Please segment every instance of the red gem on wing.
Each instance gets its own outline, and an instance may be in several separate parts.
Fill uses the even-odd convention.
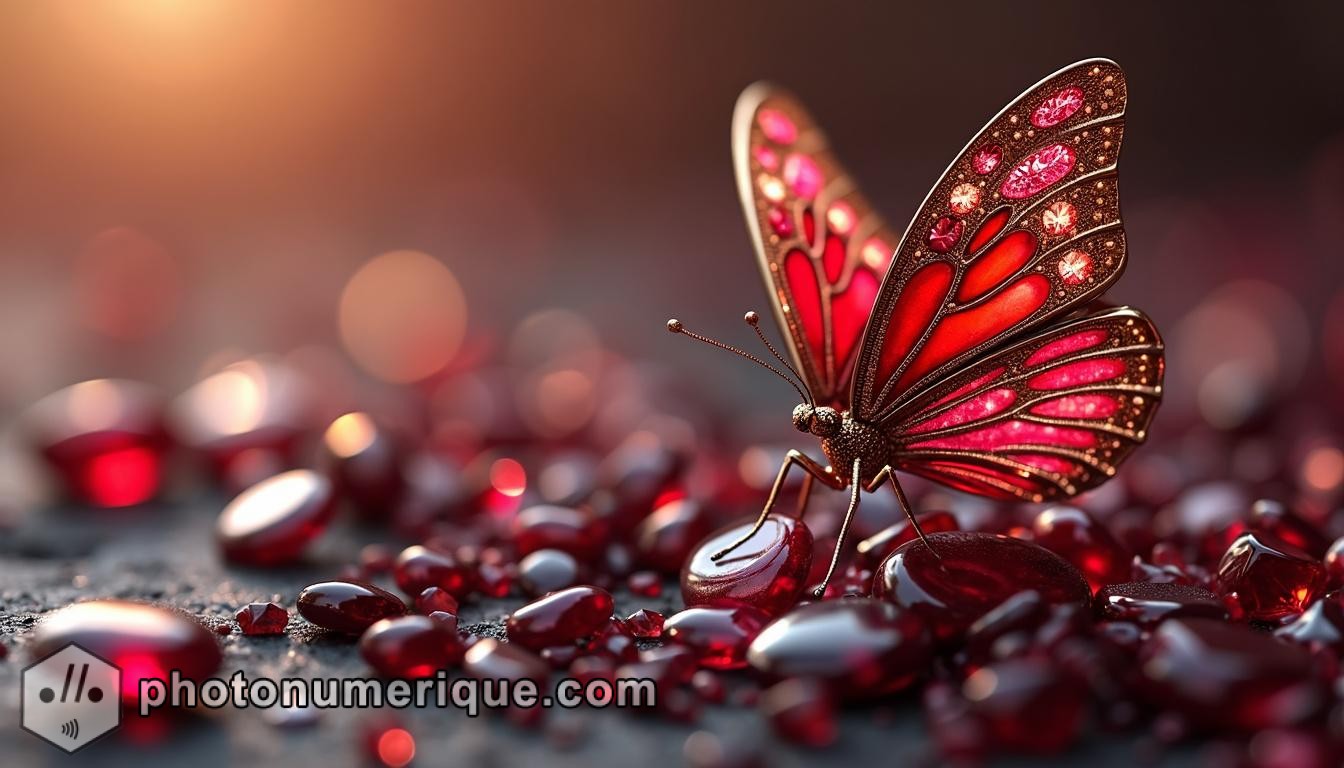
[[[786,256],[784,262],[785,275],[792,297],[791,311],[802,326],[812,354],[813,364],[819,368],[824,365],[824,327],[820,292],[815,268],[811,259],[802,250],[792,249]]]
[[[785,181],[798,197],[809,200],[815,197],[823,185],[824,177],[819,167],[813,159],[806,155],[795,153],[786,158],[783,171]]]
[[[1084,360],[1063,365],[1032,377],[1028,382],[1028,386],[1037,390],[1054,390],[1084,386],[1090,384],[1112,380],[1124,374],[1126,370],[1125,363],[1121,359],[1105,358]]]
[[[1084,95],[1081,89],[1074,87],[1066,87],[1042,102],[1033,113],[1031,119],[1032,124],[1038,128],[1048,128],[1057,125],[1070,117],[1083,105]]]
[[[1018,420],[1014,420],[951,436],[911,444],[914,449],[937,449],[983,451],[995,451],[1008,446],[1027,445],[1036,445],[1078,448],[1092,447],[1096,442],[1095,434],[1087,430],[1047,425]]]
[[[880,279],[867,269],[861,268],[855,270],[845,291],[832,297],[832,319],[835,351],[838,371],[844,371],[848,361],[863,333],[880,288]]]
[[[963,225],[961,221],[945,216],[939,218],[930,228],[927,238],[929,248],[938,253],[948,253],[960,239],[963,231]]]
[[[1030,409],[1032,414],[1055,418],[1082,419],[1105,419],[1117,412],[1121,405],[1118,397],[1098,394],[1073,394],[1041,402]]]
[[[987,144],[978,149],[972,158],[972,167],[977,174],[984,175],[991,173],[1002,162],[1002,148],[994,144]]]
[[[1064,178],[1073,168],[1076,162],[1076,154],[1073,149],[1062,144],[1052,144],[1041,149],[1025,159],[1007,175],[1000,189],[1001,194],[1007,199],[1023,199],[1041,192]]]
[[[845,264],[846,244],[842,239],[833,235],[829,235],[826,240],[822,256],[823,270],[829,283],[834,284],[839,281]]]
[[[1016,393],[1010,388],[1000,388],[983,393],[933,418],[906,429],[906,434],[919,434],[958,426],[994,416],[1012,405],[1017,399]]]
[[[1003,238],[973,261],[967,270],[958,289],[956,298],[960,302],[969,302],[987,293],[1014,274],[1034,255],[1037,245],[1036,237],[1026,230],[1018,230]]]
[[[952,266],[945,262],[934,262],[922,268],[912,276],[893,305],[890,321],[881,349],[876,384],[878,390],[891,377],[928,326],[947,296],[953,276]]]
[[[794,231],[794,225],[790,216],[787,210],[781,206],[776,205],[771,207],[767,213],[767,218],[773,232],[781,238],[791,236]]]
[[[1003,229],[1009,218],[1012,210],[1004,206],[986,218],[970,239],[967,249],[967,253],[975,253],[987,243]]]
[[[792,120],[780,110],[770,108],[760,109],[757,115],[757,120],[765,136],[773,142],[786,145],[791,144],[797,139],[798,132],[796,126]]]
[[[1041,346],[1025,361],[1024,366],[1028,368],[1054,360],[1065,355],[1086,350],[1097,346],[1105,342],[1109,335],[1105,330],[1093,330],[1082,331],[1065,337],[1053,340]]]

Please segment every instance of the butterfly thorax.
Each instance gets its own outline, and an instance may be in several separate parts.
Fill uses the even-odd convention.
[[[843,412],[839,432],[833,436],[822,438],[822,449],[837,474],[847,481],[851,479],[852,468],[855,460],[860,459],[864,482],[868,481],[890,461],[891,446],[882,433],[877,427],[856,419],[848,411]]]

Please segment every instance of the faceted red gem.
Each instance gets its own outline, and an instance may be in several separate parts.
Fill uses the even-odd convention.
[[[1071,86],[1065,88],[1043,101],[1032,114],[1031,121],[1036,128],[1049,128],[1062,122],[1075,113],[1083,105],[1084,95],[1081,89]]]
[[[157,395],[146,385],[123,380],[101,379],[79,383],[45,396],[23,414],[22,427],[30,443],[37,449],[71,495],[100,507],[132,506],[152,499],[159,490],[167,441],[162,418],[162,406]]]
[[[767,219],[773,232],[781,238],[790,237],[795,231],[793,220],[788,210],[779,205],[774,205],[767,212]]]
[[[115,600],[100,600],[76,604],[58,611],[43,620],[36,629],[30,647],[32,658],[39,659],[56,652],[72,642],[121,668],[122,680],[121,692],[123,704],[138,703],[140,680],[155,679],[167,681],[171,671],[177,671],[183,679],[201,681],[214,674],[222,659],[217,638],[203,625],[185,614],[145,604]]]
[[[460,606],[458,600],[445,590],[438,587],[426,587],[415,599],[415,605],[417,612],[426,616],[437,611],[456,615]]]
[[[519,581],[524,591],[533,596],[538,596],[575,585],[578,579],[579,565],[573,556],[566,552],[554,549],[543,549],[535,551],[523,558],[519,565]]]
[[[451,668],[461,661],[464,651],[456,633],[450,630],[443,624],[428,617],[411,615],[380,620],[369,627],[360,638],[359,647],[361,655],[380,675],[396,678],[419,678],[433,676],[438,670]]]
[[[777,615],[794,606],[805,587],[812,558],[812,536],[806,525],[795,519],[780,515],[771,515],[758,532],[731,553],[718,561],[713,561],[712,556],[736,541],[750,530],[751,524],[741,524],[722,529],[701,542],[688,559],[681,575],[682,595],[687,606],[715,604],[723,602],[750,605],[770,615]]]
[[[1129,621],[1149,628],[1169,618],[1226,618],[1226,609],[1219,596],[1202,587],[1172,583],[1133,582],[1109,585],[1098,591],[1095,602],[1098,615],[1105,620]]]
[[[1047,658],[1030,657],[1001,661],[975,671],[962,684],[962,694],[970,705],[970,711],[984,726],[993,744],[1008,751],[1052,754],[1064,750],[1076,740],[1084,720],[1088,701],[1086,689]]]
[[[620,662],[632,662],[638,660],[638,650],[634,629],[621,619],[612,618],[610,622],[591,637],[585,647],[590,654],[605,655]]]
[[[626,617],[626,623],[636,638],[655,639],[661,637],[665,623],[665,617],[660,613],[646,609],[641,609]]]
[[[708,517],[700,504],[689,499],[680,499],[662,505],[644,520],[636,529],[634,537],[636,559],[639,566],[666,574],[675,574],[680,570],[697,543],[712,531]]]
[[[1138,660],[1143,694],[1156,706],[1174,709],[1195,725],[1252,732],[1265,728],[1301,723],[1317,715],[1328,699],[1321,680],[1312,673],[1312,655],[1303,649],[1246,626],[1209,619],[1175,619],[1161,623],[1141,649]]]
[[[378,427],[367,413],[351,412],[338,417],[326,429],[322,441],[323,455],[322,460],[339,494],[350,501],[364,517],[379,517],[398,503],[405,486],[400,467],[402,457],[394,440],[386,431]]]
[[[398,556],[393,567],[394,577],[398,587],[409,596],[417,596],[430,587],[438,587],[460,600],[465,598],[471,592],[473,577],[470,567],[459,562],[453,555],[420,545],[414,545],[404,549]]]
[[[933,658],[933,646],[924,622],[914,613],[898,609],[886,602],[860,598],[817,602],[799,607],[770,623],[750,644],[747,653],[748,663],[760,673],[773,678],[804,677],[820,680],[829,685],[835,698],[854,700],[880,697],[907,686],[920,675]]]
[[[813,748],[827,747],[834,742],[837,736],[837,727],[834,702],[827,687],[818,681],[801,678],[793,678],[778,683],[765,691],[761,697],[759,706],[776,735],[790,742]]]
[[[1032,532],[1034,542],[1066,559],[1083,573],[1094,591],[1105,585],[1128,581],[1131,556],[1115,539],[1106,527],[1082,510],[1076,507],[1056,506],[1042,510],[1033,521]]]
[[[289,619],[288,610],[272,602],[266,603],[252,603],[239,609],[235,615],[242,634],[252,636],[277,635],[283,634]]]
[[[406,614],[406,607],[397,596],[373,585],[350,581],[327,581],[313,584],[303,589],[298,598],[296,606],[299,614],[313,624],[330,630],[347,634],[359,634],[379,620]]]
[[[1072,249],[1061,256],[1056,265],[1056,270],[1061,280],[1067,285],[1078,285],[1087,281],[1091,276],[1093,262],[1091,256],[1082,250]]]
[[[875,569],[893,552],[902,545],[916,539],[918,534],[908,520],[902,520],[861,541],[856,547],[856,560],[862,567]],[[948,512],[939,511],[918,515],[918,523],[925,534],[940,532],[954,531],[958,529],[956,518]]]
[[[603,628],[611,618],[614,602],[609,592],[591,586],[578,586],[552,593],[519,608],[506,621],[506,631],[510,641],[537,650],[550,646],[572,643]]]
[[[266,479],[248,489],[233,499],[221,512],[216,524],[216,537],[225,557],[233,562],[256,566],[270,566],[294,562],[301,558],[307,545],[326,529],[335,512],[335,497],[329,480],[311,470],[292,470]]]
[[[464,657],[463,668],[468,675],[480,680],[506,680],[515,681],[526,678],[536,681],[540,685],[544,685],[549,678],[550,668],[542,659],[528,649],[513,643],[504,643],[497,639],[488,637],[480,640],[468,648]]]
[[[1301,613],[1324,589],[1326,582],[1325,568],[1321,563],[1291,546],[1272,542],[1261,534],[1247,533],[1238,538],[1228,549],[1219,565],[1216,576],[1218,590],[1222,595],[1236,594],[1238,602],[1251,620],[1271,621]]]
[[[874,595],[916,612],[928,621],[936,640],[942,642],[959,635],[982,615],[1020,591],[1035,589],[1047,603],[1074,604],[1085,609],[1090,608],[1091,591],[1084,577],[1069,563],[1043,547],[1006,536],[966,532],[929,534],[930,547],[917,540],[904,545],[884,561],[875,578]]]
[[[716,608],[688,608],[668,618],[663,629],[664,639],[691,649],[696,655],[701,666],[713,669],[734,669],[746,666],[746,652],[749,645],[769,620],[765,614],[748,606]]]
[[[972,166],[977,174],[985,175],[994,171],[1002,160],[1002,148],[992,143],[979,148],[972,157]]]
[[[638,571],[629,575],[627,579],[627,587],[633,595],[644,597],[658,597],[662,592],[663,582],[662,578],[658,573],[650,571]]]
[[[513,520],[513,542],[520,556],[524,556],[542,549],[557,549],[568,553],[581,562],[595,562],[603,554],[609,539],[606,525],[587,510],[549,505],[538,505],[521,510]]]
[[[960,239],[963,231],[963,222],[943,215],[929,229],[927,240],[930,250],[939,253],[948,253]]]
[[[1065,177],[1074,167],[1076,160],[1076,152],[1071,148],[1062,144],[1050,144],[1026,158],[1005,177],[1000,192],[1004,197],[1013,200],[1026,198],[1045,190]]]

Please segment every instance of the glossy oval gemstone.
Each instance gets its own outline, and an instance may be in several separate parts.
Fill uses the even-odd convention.
[[[233,562],[257,566],[270,566],[295,562],[301,558],[308,544],[324,531],[334,514],[335,498],[330,482],[322,476],[309,470],[292,470],[266,479],[239,494],[223,510],[216,522],[216,537],[225,558]]]
[[[748,647],[747,661],[755,670],[774,678],[801,677],[815,678],[826,682],[838,698],[853,700],[882,696],[907,686],[922,672],[933,656],[932,642],[923,620],[886,602],[872,599],[845,599],[818,602],[799,607],[768,624]]]
[[[285,608],[272,602],[266,603],[252,603],[239,609],[235,614],[235,618],[243,635],[253,636],[278,635],[283,634],[289,619],[289,613]]]
[[[436,612],[439,612],[456,615],[459,609],[459,601],[445,590],[435,587],[428,587],[415,597],[414,604],[417,612],[423,615],[428,616]]]
[[[364,517],[381,518],[399,502],[405,487],[400,467],[401,455],[392,437],[375,423],[369,413],[351,412],[338,417],[327,427],[322,440],[323,460],[339,494],[350,502]]]
[[[1052,144],[1041,149],[1026,158],[1008,173],[1001,186],[1000,193],[1006,198],[1012,200],[1027,198],[1048,188],[1064,178],[1074,167],[1076,160],[1076,152],[1071,148],[1062,144]]]
[[[362,656],[380,675],[396,678],[420,678],[433,676],[438,670],[451,668],[461,661],[464,651],[456,632],[449,631],[447,625],[426,616],[410,615],[379,620],[366,629],[359,640],[359,649]]]
[[[1227,596],[1234,595],[1237,603],[1250,619],[1270,621],[1301,613],[1324,589],[1326,582],[1325,567],[1318,561],[1286,544],[1273,543],[1262,534],[1246,533],[1235,540],[1224,555],[1217,569],[1216,582],[1220,594]]]
[[[708,517],[699,503],[688,499],[682,499],[663,504],[638,525],[634,535],[636,561],[638,566],[667,574],[675,574],[680,570],[698,542],[710,533],[711,529]]]
[[[736,669],[746,666],[746,653],[748,647],[770,619],[762,611],[746,606],[713,608],[688,608],[668,618],[663,627],[663,639],[691,649],[695,654],[700,665],[712,669]]]
[[[310,585],[302,590],[297,601],[297,609],[300,615],[313,624],[332,631],[354,635],[361,633],[379,620],[406,614],[406,606],[397,596],[374,585],[350,581],[326,581]]]
[[[1031,657],[1001,661],[974,671],[962,684],[962,694],[970,706],[970,714],[983,725],[992,744],[1006,751],[1051,754],[1064,750],[1076,740],[1087,712],[1088,698],[1086,688],[1047,658]]]
[[[780,110],[772,108],[762,108],[757,114],[757,121],[763,133],[769,140],[778,144],[788,145],[793,143],[797,138],[798,130],[793,120]]]
[[[514,543],[519,555],[524,556],[541,549],[557,549],[568,553],[581,562],[593,562],[603,554],[609,539],[606,524],[587,510],[551,505],[537,505],[519,511],[512,524]]]
[[[783,680],[762,693],[759,707],[775,734],[786,741],[812,748],[822,748],[830,745],[836,740],[838,733],[835,702],[828,687],[818,681],[801,678]]]
[[[468,675],[481,680],[506,680],[515,681],[526,678],[536,681],[540,685],[544,685],[550,674],[550,666],[537,655],[522,646],[487,637],[478,641],[468,648],[464,656],[463,669]]]
[[[1073,604],[1085,609],[1090,608],[1091,591],[1084,577],[1069,563],[1043,547],[1010,537],[983,533],[949,532],[930,534],[928,538],[936,554],[918,540],[904,545],[884,561],[874,579],[874,595],[920,614],[929,624],[936,640],[946,641],[959,635],[983,614],[1023,590],[1034,590],[1048,604]]]
[[[1037,514],[1032,526],[1033,541],[1067,560],[1082,572],[1094,591],[1105,585],[1128,581],[1131,556],[1103,525],[1082,509],[1065,506],[1053,506]]]
[[[393,575],[398,587],[406,594],[413,597],[419,595],[428,587],[438,587],[460,600],[468,596],[472,587],[472,568],[458,561],[453,555],[421,545],[413,545],[404,549],[398,556],[393,566]]]
[[[554,549],[541,549],[533,552],[522,559],[519,564],[519,580],[523,588],[528,594],[536,596],[573,586],[578,579],[579,565],[573,556],[566,552]]]
[[[859,542],[856,548],[856,562],[864,568],[875,569],[893,552],[901,546],[917,538],[917,534],[908,519],[896,523]],[[925,534],[958,530],[957,520],[950,512],[938,511],[917,516],[920,527]]]
[[[539,651],[546,647],[570,644],[582,638],[596,633],[609,623],[614,606],[613,597],[606,591],[592,586],[578,586],[553,593],[527,604],[516,610],[504,623],[509,641]]]
[[[120,667],[122,676],[122,699],[125,704],[138,701],[140,681],[146,679],[168,680],[171,671],[178,671],[183,679],[203,680],[213,675],[223,658],[217,639],[206,627],[188,615],[146,604],[115,600],[100,600],[76,604],[53,613],[38,625],[31,644],[31,655],[36,660],[55,652],[72,642]]]
[[[795,605],[806,586],[812,559],[812,536],[807,526],[796,519],[780,515],[771,515],[755,535],[719,561],[712,560],[712,556],[736,541],[750,530],[751,522],[722,529],[701,542],[686,562],[681,574],[682,596],[688,606],[730,603],[749,605],[771,615],[781,614]]]
[[[1096,611],[1103,620],[1127,621],[1150,627],[1170,618],[1208,618],[1225,619],[1227,612],[1221,599],[1211,591],[1198,586],[1156,582],[1132,582],[1109,585],[1098,591],[1095,600]]]
[[[1328,700],[1321,679],[1312,673],[1311,655],[1306,650],[1244,625],[1208,619],[1174,619],[1160,624],[1140,650],[1139,657],[1143,693],[1154,705],[1175,710],[1198,726],[1249,731],[1301,723],[1317,715]]]
[[[96,379],[66,387],[39,400],[22,415],[22,428],[29,442],[34,446],[71,496],[100,507],[124,507],[148,501],[158,493],[167,443],[158,395],[146,385],[124,380]]]

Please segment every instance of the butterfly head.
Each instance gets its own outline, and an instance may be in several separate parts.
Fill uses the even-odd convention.
[[[841,430],[843,420],[841,415],[836,409],[826,406],[814,406],[806,402],[795,407],[792,416],[793,424],[798,431],[812,434],[818,437],[827,438],[836,436]]]

